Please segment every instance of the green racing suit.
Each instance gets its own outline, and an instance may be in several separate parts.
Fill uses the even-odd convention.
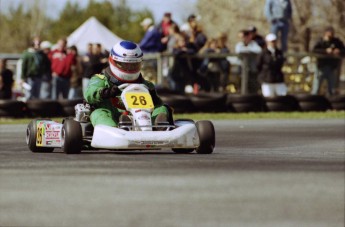
[[[111,87],[114,84],[118,86],[124,83],[115,79],[110,82],[111,74],[109,67],[104,70],[103,74],[97,74],[93,76],[90,80],[87,88],[84,92],[84,98],[94,109],[91,114],[90,119],[93,126],[100,125],[114,126],[118,126],[118,120],[121,114],[125,111],[125,107],[121,99],[121,94],[114,98],[104,99],[101,96],[101,91],[102,89]],[[163,102],[158,96],[153,83],[144,79],[141,74],[138,79],[132,83],[140,83],[146,85],[148,88],[153,101],[154,107],[152,114],[152,121],[153,123],[157,115],[161,113],[165,113],[169,118],[169,111],[167,107]]]

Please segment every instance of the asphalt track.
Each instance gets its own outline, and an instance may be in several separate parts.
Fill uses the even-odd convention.
[[[66,155],[58,149],[53,154],[34,154],[29,151],[25,143],[25,125],[0,125],[0,226],[172,226],[260,226],[271,227],[300,226],[317,226],[340,227],[344,226],[345,207],[344,202],[345,123],[343,119],[324,119],[322,120],[252,120],[214,121],[217,135],[217,149],[212,155],[184,154],[175,154],[168,150],[149,152],[128,152],[90,151],[77,155]]]

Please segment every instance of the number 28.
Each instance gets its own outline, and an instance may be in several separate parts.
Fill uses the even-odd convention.
[[[146,105],[147,103],[147,102],[144,96],[136,96],[132,95],[131,97],[133,100],[133,105],[141,105],[139,104],[143,105]]]

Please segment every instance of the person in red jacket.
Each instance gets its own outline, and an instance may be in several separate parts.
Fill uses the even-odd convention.
[[[72,66],[76,64],[76,58],[75,54],[71,52],[67,53],[66,49],[67,45],[67,41],[64,37],[58,40],[56,49],[52,50],[49,54],[49,57],[51,61],[52,81],[52,99],[57,100],[61,94],[64,99],[67,99],[70,87],[70,79],[72,75]]]

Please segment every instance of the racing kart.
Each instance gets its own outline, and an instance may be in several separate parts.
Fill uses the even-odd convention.
[[[151,96],[146,86],[142,84],[124,84],[119,87],[122,91],[121,98],[125,106],[131,122],[119,122],[118,127],[112,127],[104,125],[97,125],[93,127],[90,121],[91,107],[86,103],[75,105],[75,117],[65,118],[59,123],[49,119],[34,119],[28,124],[26,132],[26,141],[31,152],[53,152],[54,148],[60,148],[67,154],[79,154],[83,149],[104,150],[157,150],[170,148],[176,153],[190,153],[194,151],[201,154],[209,154],[213,152],[215,148],[215,130],[211,121],[205,120],[195,122],[189,119],[183,119],[173,120],[172,117],[166,122],[161,122],[158,126],[152,123],[151,116],[154,106]]]

